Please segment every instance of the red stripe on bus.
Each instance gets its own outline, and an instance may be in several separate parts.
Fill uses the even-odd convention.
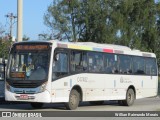
[[[113,53],[113,50],[111,49],[103,49],[103,52],[112,53]]]

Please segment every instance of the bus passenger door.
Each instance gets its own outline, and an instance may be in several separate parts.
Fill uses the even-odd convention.
[[[67,79],[64,79],[67,77],[69,69],[68,60],[69,59],[68,55],[69,55],[67,50],[65,49],[59,49],[59,48],[55,50],[53,61],[52,68],[52,83],[51,87],[52,95],[52,101],[55,102],[62,102],[66,100],[68,98],[64,96],[65,93],[64,92],[66,88],[63,87],[65,87],[64,84]]]

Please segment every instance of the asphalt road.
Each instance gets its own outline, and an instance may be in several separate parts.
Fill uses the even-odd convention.
[[[100,105],[94,106],[96,105],[91,105],[87,102],[85,102],[81,103],[79,107],[74,111],[160,111],[160,97],[155,97],[157,98],[149,98],[139,99],[135,101],[134,105],[129,107],[127,106],[121,106],[116,102],[118,101],[104,101],[106,102],[102,105]],[[24,103],[18,104],[20,103],[15,103],[9,104],[11,103],[2,103],[1,101],[0,106],[0,111],[33,111],[66,111],[65,106],[62,104],[44,104],[43,108],[39,109],[34,109],[29,105],[31,104]]]

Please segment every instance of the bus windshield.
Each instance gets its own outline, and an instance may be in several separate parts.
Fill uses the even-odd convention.
[[[10,55],[9,70],[9,74],[6,75],[10,78],[8,79],[19,80],[46,80],[48,76],[50,53],[48,48],[48,50],[38,49],[27,50],[19,49],[21,50],[16,50],[16,48],[13,48]]]

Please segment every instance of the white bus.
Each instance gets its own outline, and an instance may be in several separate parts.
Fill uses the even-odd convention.
[[[75,42],[77,43],[61,42],[52,40],[44,42],[40,41],[33,41],[14,43],[11,49],[9,57],[7,70],[6,74],[5,91],[5,101],[25,101],[31,103],[32,108],[41,108],[44,103],[64,103],[67,109],[75,109],[79,106],[79,102],[88,101],[92,104],[102,104],[106,100],[117,100],[121,104],[128,106],[132,105],[135,99],[157,96],[158,90],[158,72],[157,68],[156,57],[154,53],[143,52],[136,50],[132,50],[129,48],[124,46],[105,44],[100,44],[89,42]]]

